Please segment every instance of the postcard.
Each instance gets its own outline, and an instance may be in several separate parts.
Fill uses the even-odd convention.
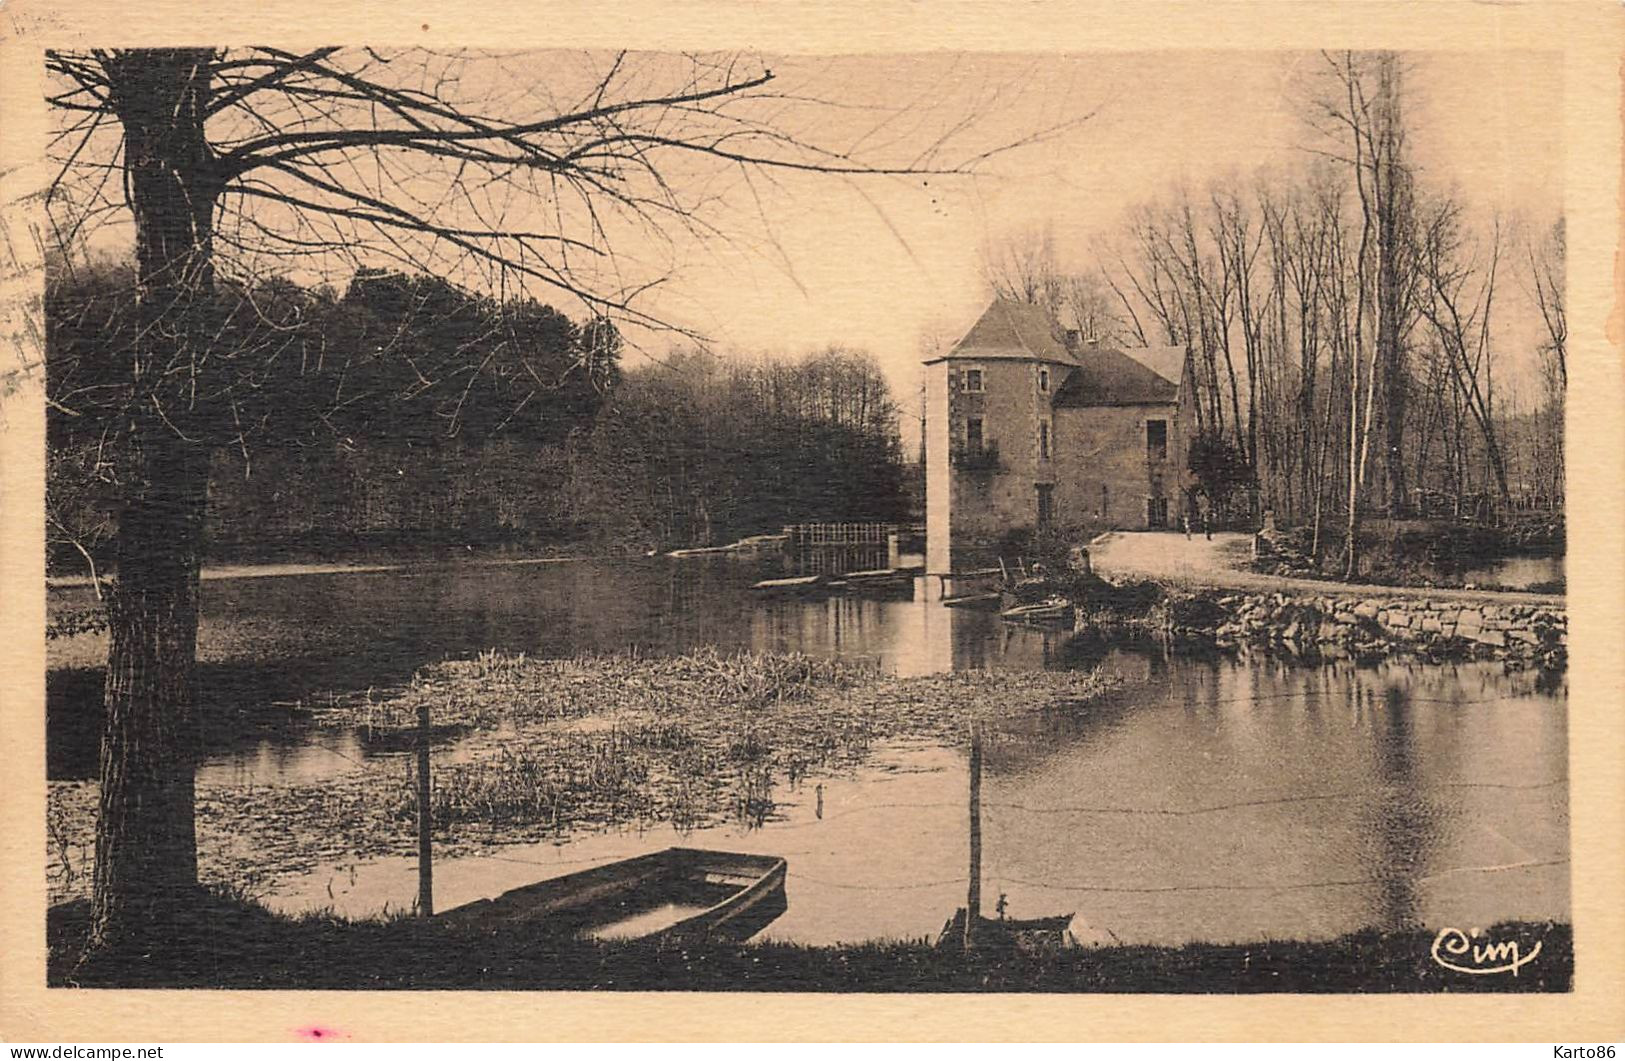
[[[703,1039],[1618,1039],[1622,1030],[1621,700],[1620,13],[1611,5],[905,4],[480,7],[449,2],[424,15],[342,6],[22,4],[0,7],[6,322],[0,368],[5,530],[4,1035],[15,1041]]]

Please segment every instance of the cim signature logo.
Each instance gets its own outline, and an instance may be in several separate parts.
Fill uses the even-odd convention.
[[[1481,930],[1474,928],[1465,933],[1455,928],[1444,928],[1436,935],[1431,948],[1431,956],[1438,965],[1456,972],[1473,975],[1509,973],[1516,977],[1520,968],[1534,961],[1542,948],[1538,940],[1527,954],[1523,953],[1517,941],[1493,942],[1480,942]]]

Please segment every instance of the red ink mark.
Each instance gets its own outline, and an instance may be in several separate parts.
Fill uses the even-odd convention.
[[[308,1041],[321,1041],[349,1037],[337,1029],[318,1026],[297,1029],[295,1034]]]

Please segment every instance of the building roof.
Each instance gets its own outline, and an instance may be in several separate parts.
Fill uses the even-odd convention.
[[[1033,359],[1077,366],[1078,358],[1068,351],[1061,337],[1062,331],[1050,313],[1042,307],[998,297],[988,308],[965,335],[943,356],[931,359],[927,363],[948,358],[999,359]]]
[[[1180,347],[1161,347],[1124,350],[1111,346],[1090,344],[1080,349],[1077,361],[1079,369],[1071,373],[1055,394],[1052,403],[1057,408],[1178,403],[1186,351]]]

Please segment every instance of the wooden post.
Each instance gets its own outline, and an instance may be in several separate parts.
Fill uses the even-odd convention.
[[[980,916],[980,885],[982,845],[980,815],[980,793],[982,748],[980,723],[973,721],[971,725],[971,748],[969,766],[969,876],[966,912],[964,947],[967,952],[974,949],[974,936]]]
[[[427,702],[418,707],[417,780],[419,871],[419,917],[433,916],[432,871],[432,823],[430,765],[430,711]]]

